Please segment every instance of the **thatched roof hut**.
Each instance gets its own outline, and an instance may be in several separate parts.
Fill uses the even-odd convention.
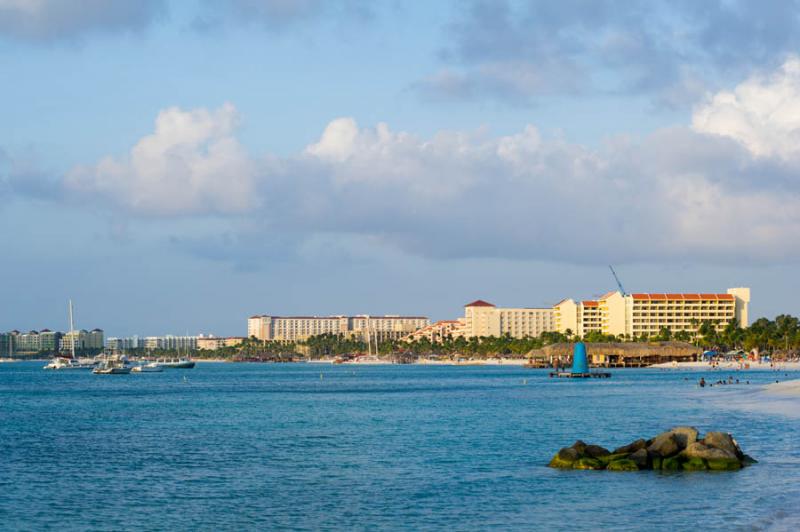
[[[693,360],[703,350],[689,343],[669,341],[671,342],[619,342],[587,343],[586,348],[592,365],[609,366],[644,366],[664,362]],[[559,360],[562,366],[570,362],[575,343],[556,343],[529,352],[527,356],[530,360],[551,364]]]

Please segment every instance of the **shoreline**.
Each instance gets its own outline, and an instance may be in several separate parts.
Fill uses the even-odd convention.
[[[659,369],[692,370],[707,370],[711,371],[718,370],[769,371],[800,370],[800,362],[786,362],[776,363],[772,365],[768,363],[748,362],[749,367],[745,367],[741,364],[737,362],[721,362],[712,367],[708,362],[679,362],[675,363],[669,362],[665,363],[654,364],[646,367]]]

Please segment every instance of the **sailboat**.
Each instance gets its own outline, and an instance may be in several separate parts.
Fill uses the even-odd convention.
[[[49,363],[43,367],[43,369],[58,370],[82,370],[91,369],[95,366],[95,362],[89,363],[82,363],[76,358],[75,347],[76,332],[74,328],[73,317],[73,308],[72,301],[69,300],[68,310],[69,316],[71,358],[61,356],[57,356]]]

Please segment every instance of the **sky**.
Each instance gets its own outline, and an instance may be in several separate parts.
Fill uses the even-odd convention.
[[[444,0],[433,2],[335,0],[83,0],[81,10],[62,0],[0,0],[0,330],[67,329],[67,299],[74,300],[77,327],[103,328],[108,336],[175,334],[245,335],[248,315],[410,314],[448,320],[463,315],[463,304],[481,297],[500,306],[549,306],[566,297],[589,299],[617,287],[607,265],[613,264],[628,292],[722,292],[735,285],[752,287],[751,317],[799,314],[800,202],[800,1]]]

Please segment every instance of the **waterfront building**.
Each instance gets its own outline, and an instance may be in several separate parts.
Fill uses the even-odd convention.
[[[10,333],[0,333],[0,358],[4,358],[9,357],[14,354],[14,350],[13,341],[14,336]]]
[[[695,332],[703,322],[710,321],[719,331],[733,320],[741,327],[747,327],[749,323],[748,307],[750,300],[750,289],[745,287],[727,289],[727,293],[645,293],[623,294],[618,291],[609,292],[596,300],[575,301],[571,299],[565,299],[554,306],[554,319],[555,329],[563,333],[569,332],[582,336],[594,331],[609,335],[628,337],[655,336],[663,327],[673,332],[686,331]]]
[[[378,316],[359,315],[355,316],[296,316],[286,317],[278,316],[258,315],[248,318],[248,336],[263,340],[292,342],[305,340],[310,337],[325,334],[341,334],[347,336],[359,336],[366,337],[368,333],[373,340],[399,339],[429,324],[428,318],[417,316],[398,316],[394,315]]]
[[[460,332],[467,337],[498,336],[509,335],[515,338],[538,337],[543,332],[554,330],[554,308],[500,308],[481,299],[465,305],[464,325]]]
[[[143,343],[143,347],[148,350],[165,350],[188,351],[197,349],[198,336],[180,336],[166,335],[164,336],[155,336],[145,337]]]
[[[456,320],[441,320],[426,326],[406,336],[404,340],[410,342],[422,340],[424,338],[432,343],[441,341],[449,337],[453,338],[461,336],[464,336],[464,318]]]
[[[244,342],[245,338],[241,337],[225,337],[203,336],[197,337],[197,350],[215,350],[227,347],[231,347],[240,345]]]
[[[40,340],[38,331],[32,330],[25,333],[19,333],[14,336],[14,351],[17,353],[38,353],[40,350]]]
[[[62,333],[45,329],[39,330],[39,343],[40,351],[45,352],[58,352],[60,340],[62,336]]]
[[[74,347],[76,351],[83,351],[87,350],[96,351],[101,351],[104,347],[104,331],[100,329],[95,329],[88,331],[81,329],[82,330],[71,331],[66,333],[61,336],[58,342],[60,352],[71,352],[73,340],[74,338]]]
[[[123,351],[137,349],[145,346],[143,344],[137,334],[130,337],[111,337],[106,340],[106,347],[112,351]]]

